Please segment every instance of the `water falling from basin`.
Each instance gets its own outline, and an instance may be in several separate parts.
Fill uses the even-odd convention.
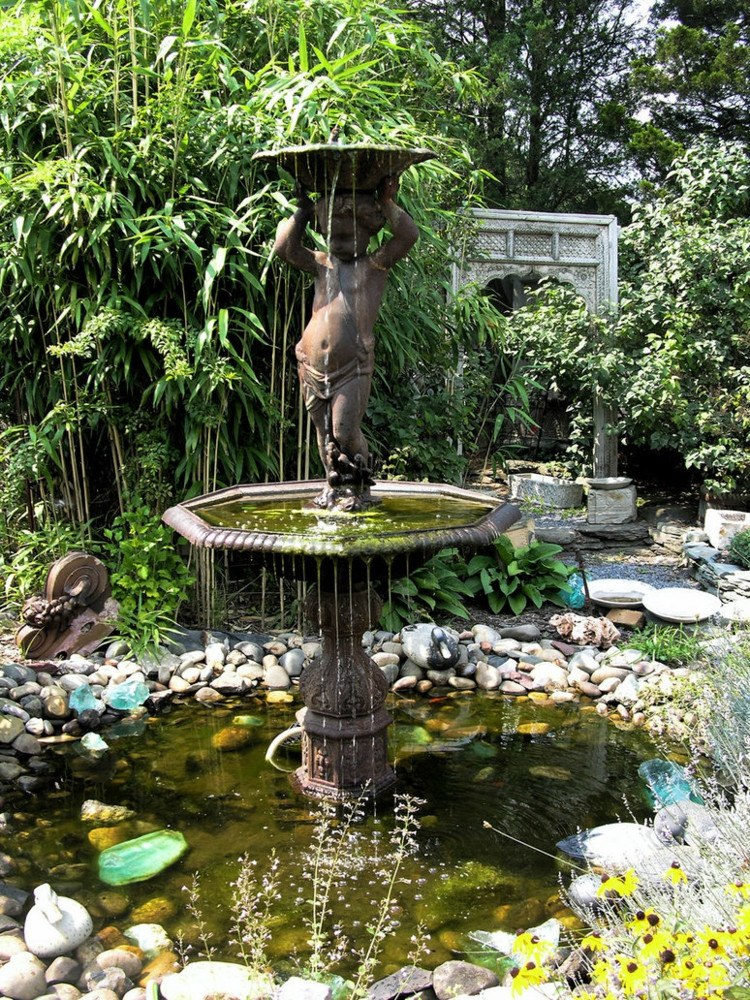
[[[232,487],[170,508],[163,519],[198,547],[241,550],[282,577],[312,583],[305,610],[323,637],[323,656],[304,673],[299,687],[306,706],[298,715],[303,732],[303,762],[294,779],[305,794],[344,799],[379,793],[395,781],[387,756],[386,679],[362,649],[361,634],[376,623],[381,605],[372,584],[403,572],[447,546],[472,548],[489,543],[519,518],[518,510],[482,493],[426,484],[375,484],[361,424],[370,394],[374,351],[373,330],[390,268],[407,254],[417,239],[418,229],[409,215],[394,202],[402,171],[433,156],[429,151],[331,143],[255,155],[291,173],[297,183],[299,209],[279,226],[274,250],[289,264],[315,275],[315,296],[311,318],[296,348],[301,391],[313,424],[326,477],[325,482]],[[314,218],[327,240],[328,253],[310,250],[302,243],[308,223]],[[388,222],[392,237],[368,254],[369,240]],[[321,195],[314,204],[309,194]]]

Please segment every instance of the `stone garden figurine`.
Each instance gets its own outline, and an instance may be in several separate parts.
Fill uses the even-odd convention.
[[[305,403],[316,430],[318,447],[325,470],[327,486],[314,503],[333,509],[355,510],[367,507],[372,482],[368,448],[360,426],[369,399],[374,363],[373,329],[390,268],[407,254],[419,236],[415,222],[393,199],[398,189],[398,175],[386,176],[378,191],[336,191],[313,202],[301,186],[297,188],[299,206],[292,217],[279,224],[274,250],[288,264],[316,275],[312,315],[296,347],[300,382]],[[307,225],[315,216],[318,230],[327,238],[328,252],[313,251],[302,244]],[[388,222],[393,237],[368,254],[369,240]]]

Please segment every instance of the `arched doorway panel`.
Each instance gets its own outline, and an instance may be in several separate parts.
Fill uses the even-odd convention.
[[[490,288],[512,308],[522,304],[527,291],[526,286],[546,278],[572,286],[593,314],[614,313],[617,308],[617,249],[618,223],[614,216],[542,213],[482,209],[475,209],[470,212],[478,227],[470,247],[453,267],[452,282],[454,292],[471,283]],[[594,399],[595,437],[593,448],[594,476],[611,477],[617,475],[617,440],[606,432],[606,427],[614,422],[611,414]]]

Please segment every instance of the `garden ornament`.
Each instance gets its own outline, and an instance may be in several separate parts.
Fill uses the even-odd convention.
[[[24,623],[16,632],[16,642],[26,658],[32,659],[59,658],[69,657],[73,652],[84,653],[91,652],[112,630],[120,608],[112,597],[107,569],[99,559],[81,551],[74,551],[57,560],[48,571],[44,595],[27,599],[20,613]]]

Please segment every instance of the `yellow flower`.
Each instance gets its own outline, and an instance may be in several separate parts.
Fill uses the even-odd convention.
[[[666,932],[662,930],[652,930],[650,929],[643,934],[639,940],[639,956],[648,961],[659,959],[662,953],[670,949],[672,942],[672,937]]]
[[[673,861],[671,866],[664,875],[665,879],[675,886],[682,882],[687,883],[687,876],[680,866],[679,862]]]
[[[599,932],[594,931],[582,939],[581,944],[581,948],[586,948],[593,952],[602,951],[606,946],[606,941],[604,940]]]
[[[633,994],[639,992],[638,987],[645,983],[649,975],[649,970],[647,966],[631,956],[618,955],[617,960],[619,966],[618,975],[626,994]]]
[[[704,968],[707,973],[706,980],[707,984],[714,990],[719,990],[727,987],[731,984],[729,975],[727,969],[723,963],[718,960],[713,962],[704,962]]]
[[[609,893],[614,893],[620,896],[627,896],[632,895],[639,882],[634,870],[632,868],[621,875],[603,877],[601,883],[596,892],[596,896],[605,896]]]
[[[638,934],[653,930],[659,925],[661,918],[657,912],[652,909],[641,910],[636,911],[632,919],[627,922],[627,926],[632,927]]]
[[[727,957],[727,952],[726,943],[727,937],[726,932],[715,931],[707,926],[705,930],[696,934],[695,953],[698,958],[704,962],[707,960],[712,961],[718,957]]]
[[[702,980],[694,962],[690,957],[683,957],[674,965],[674,970],[670,972],[670,978],[673,978],[683,985],[692,986]]]
[[[607,960],[599,959],[593,966],[591,974],[593,981],[599,983],[605,983],[609,977],[611,969]]]
[[[737,895],[746,900],[750,900],[750,883],[738,881],[726,887],[727,893],[731,895]]]
[[[510,970],[510,974],[513,979],[511,986],[511,992],[514,994],[520,992],[529,987],[538,985],[547,981],[547,975],[546,970],[532,961],[528,961],[524,966],[515,968]]]
[[[526,931],[518,934],[515,939],[513,945],[513,952],[518,955],[524,958],[538,963],[542,962],[553,953],[555,949],[552,942],[541,939],[537,936]]]

